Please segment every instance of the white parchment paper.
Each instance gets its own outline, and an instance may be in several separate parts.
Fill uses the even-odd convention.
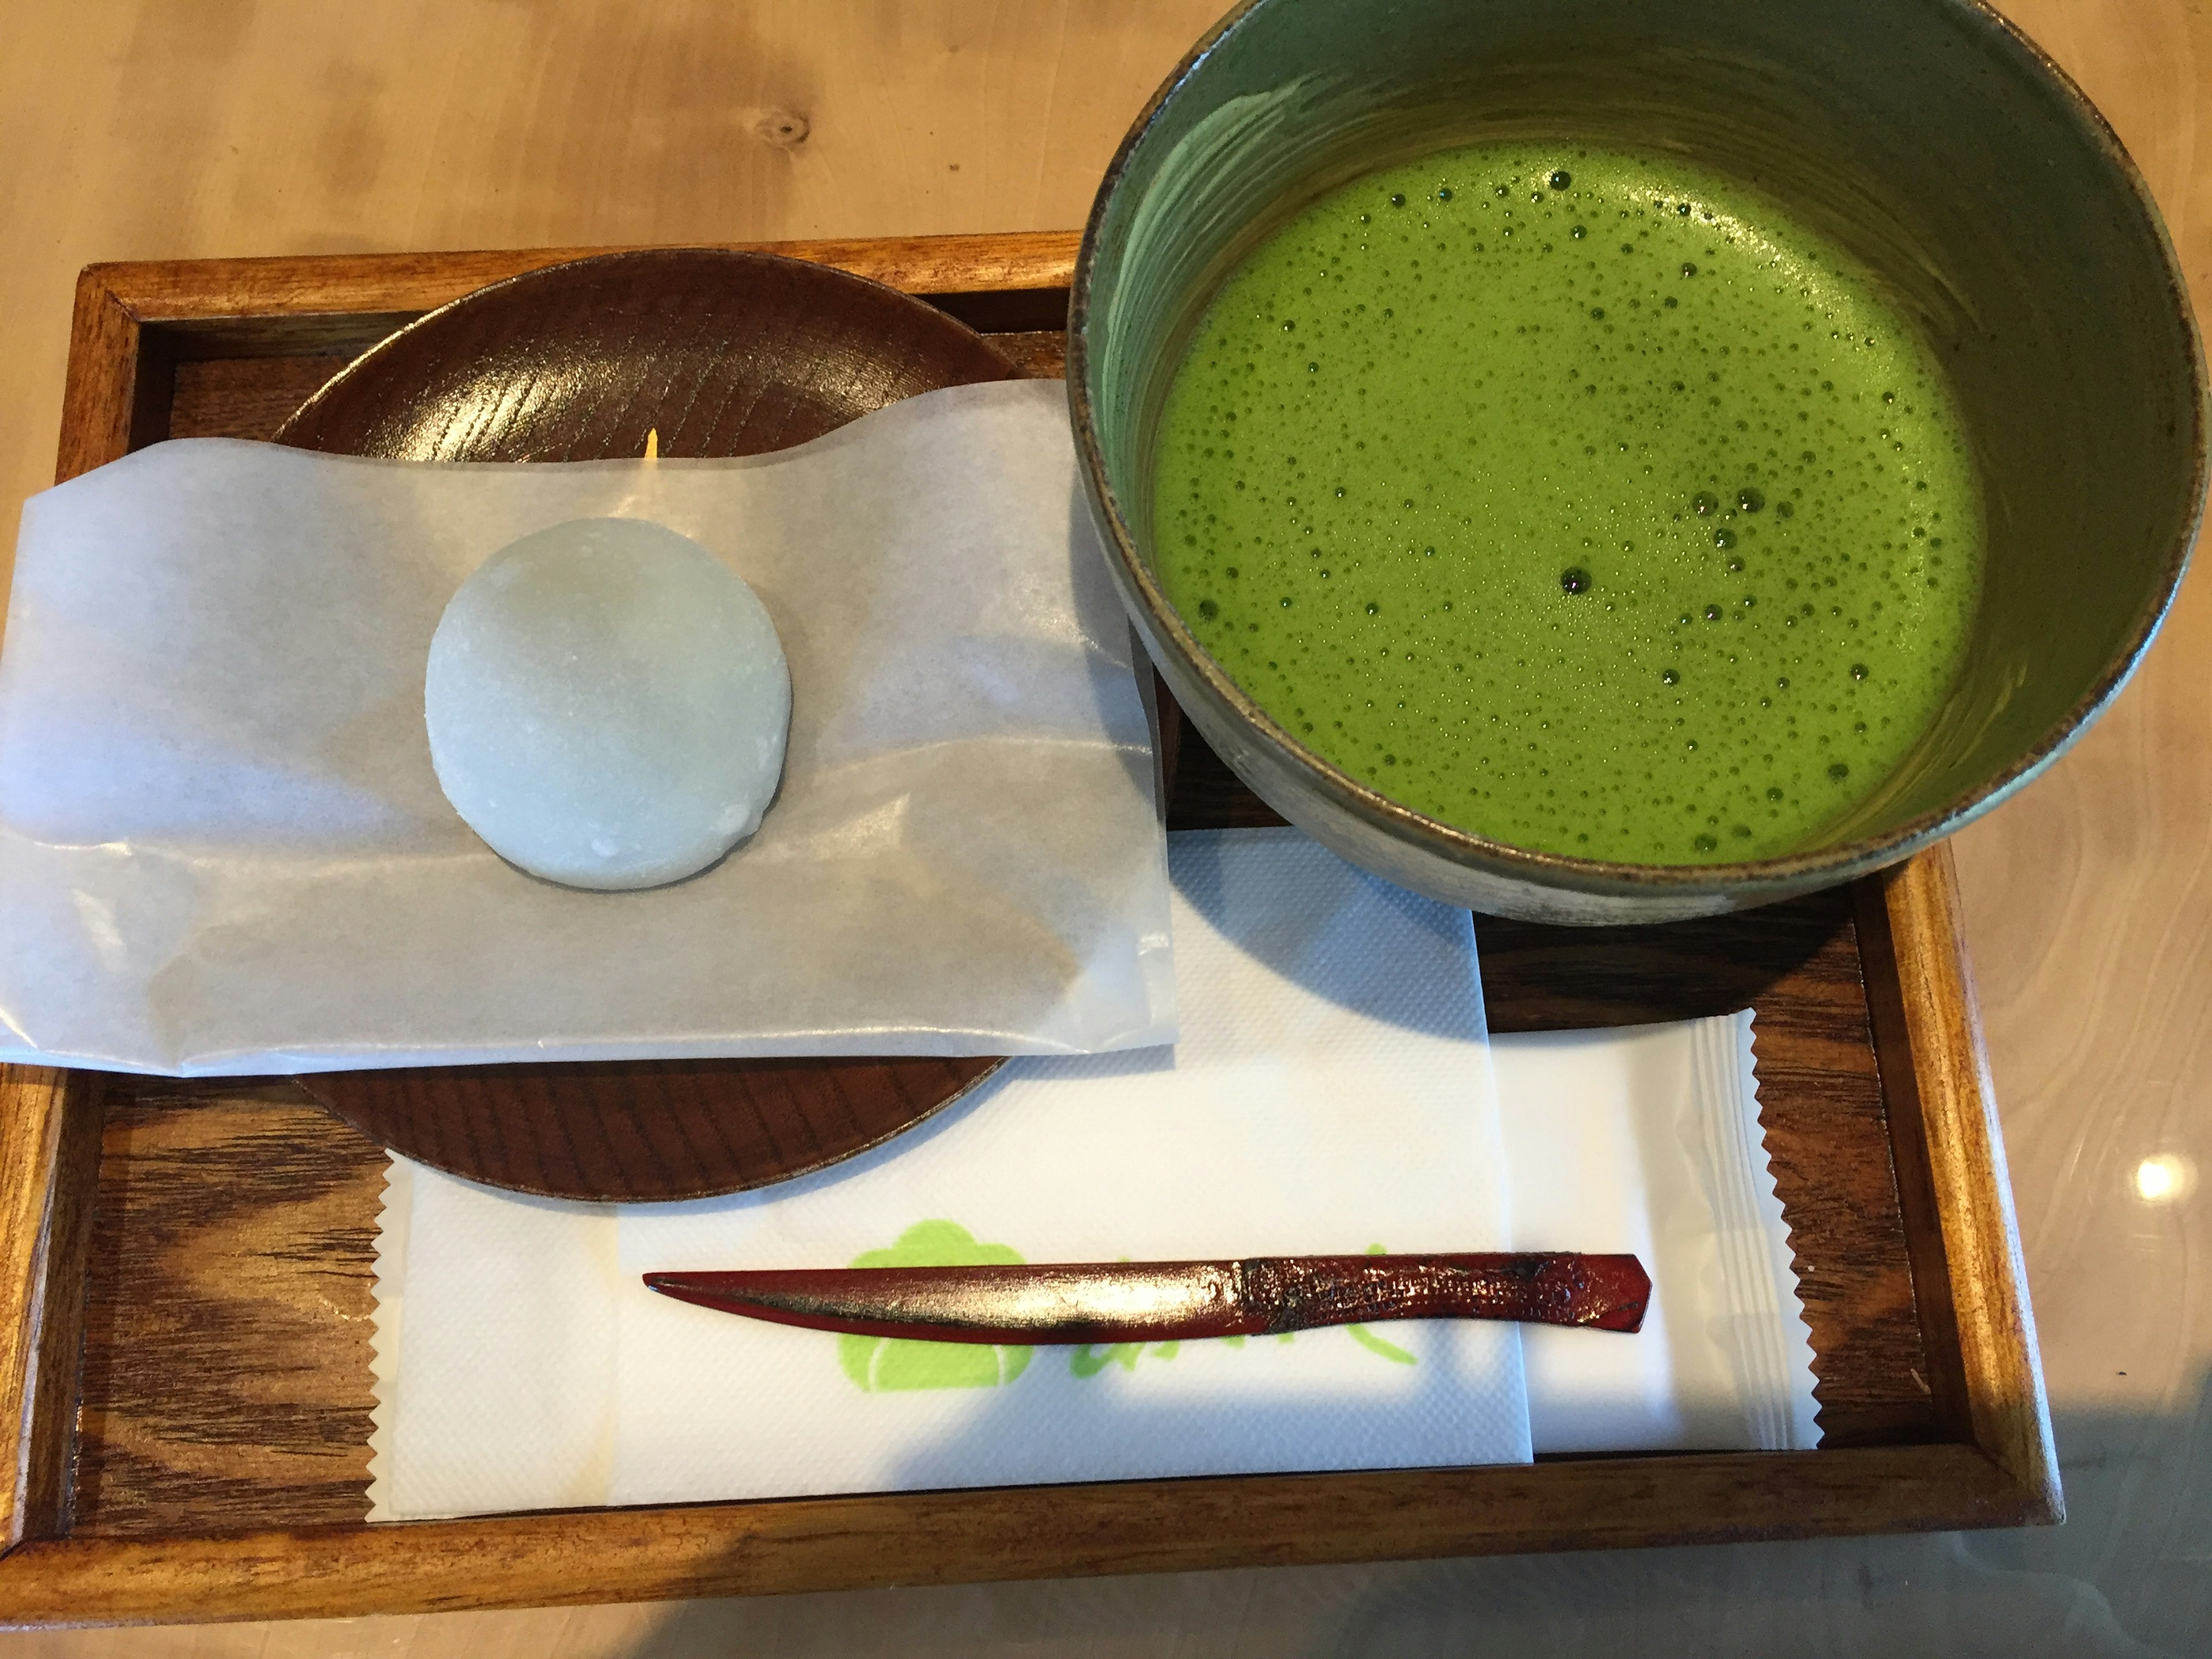
[[[1077,1053],[1164,1043],[1176,1035],[1166,880],[1151,740],[1128,631],[1082,503],[1058,384],[1016,382],[939,392],[893,406],[796,451],[744,461],[464,465],[357,460],[216,439],[161,444],[32,499],[24,509],[0,683],[0,1057],[187,1075],[466,1061],[783,1054]],[[777,624],[793,676],[794,708],[784,784],[758,835],[706,873],[647,893],[585,893],[535,880],[498,860],[452,811],[431,770],[421,709],[426,650],[447,598],[481,560],[523,533],[593,514],[650,517],[708,545],[753,585]]]

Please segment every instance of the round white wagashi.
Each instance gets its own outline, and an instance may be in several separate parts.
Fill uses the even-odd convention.
[[[425,713],[433,764],[447,796],[464,820],[498,854],[532,873],[571,886],[610,890],[654,887],[704,869],[757,829],[780,781],[791,705],[789,672],[772,619],[749,586],[708,550],[667,527],[635,519],[592,519],[562,524],[516,540],[491,556],[454,592],[432,638],[425,683]]]

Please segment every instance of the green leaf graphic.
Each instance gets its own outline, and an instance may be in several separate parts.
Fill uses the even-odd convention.
[[[1362,1325],[1355,1324],[1347,1327],[1348,1333],[1358,1344],[1366,1350],[1394,1363],[1410,1365],[1419,1364],[1416,1356],[1401,1346],[1375,1335]]]

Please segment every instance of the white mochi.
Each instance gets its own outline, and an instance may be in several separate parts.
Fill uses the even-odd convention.
[[[529,872],[566,885],[601,890],[642,889],[679,879],[709,866],[757,828],[780,781],[791,708],[789,671],[771,617],[748,586],[708,550],[666,527],[636,519],[589,519],[564,523],[519,539],[494,554],[464,582],[447,605],[430,645],[423,699],[432,759],[441,787],[459,814],[496,853]]]

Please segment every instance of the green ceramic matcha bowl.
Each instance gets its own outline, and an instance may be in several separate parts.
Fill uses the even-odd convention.
[[[1124,140],[1099,192],[1079,257],[1071,307],[1068,381],[1078,448],[1116,581],[1136,626],[1188,719],[1258,795],[1347,859],[1419,891],[1496,914],[1574,924],[1654,921],[1739,909],[1843,881],[1902,859],[1988,810],[2047,766],[2111,701],[2148,645],[2183,573],[2206,495],[2207,416],[2203,356],[2176,258],[2143,181],[2110,129],[2062,72],[1993,11],[1970,0],[1250,0],[1192,50]],[[1314,754],[1255,705],[1206,653],[1165,598],[1152,562],[1153,444],[1166,392],[1206,304],[1244,253],[1315,196],[1364,171],[1458,143],[1533,137],[1613,143],[1686,155],[1758,188],[1860,257],[1919,327],[1951,378],[1979,471],[1990,538],[1983,595],[1964,665],[1927,738],[1852,816],[1789,855],[1715,866],[1630,865],[1529,851],[1449,826],[1399,805]]]

